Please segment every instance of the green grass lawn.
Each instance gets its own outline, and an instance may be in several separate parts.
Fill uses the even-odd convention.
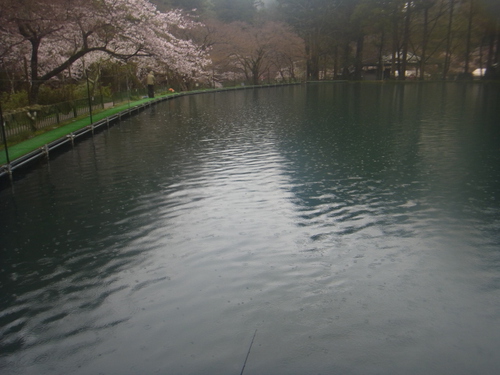
[[[90,117],[84,117],[66,124],[33,137],[29,139],[8,147],[9,157],[10,161],[12,161],[27,154],[32,151],[42,147],[47,144],[72,133],[91,124]],[[146,98],[140,100],[120,105],[104,110],[93,115],[92,118],[93,122],[96,122],[120,112],[155,99]],[[0,151],[0,165],[3,165],[7,163],[7,159],[4,147]]]

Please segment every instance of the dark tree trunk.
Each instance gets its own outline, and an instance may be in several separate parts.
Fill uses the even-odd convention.
[[[40,43],[40,38],[33,38],[30,40],[32,47],[32,51],[30,61],[29,87],[28,97],[29,105],[37,104],[38,100],[38,96],[39,90],[41,83],[38,76],[38,55]]]
[[[385,41],[385,32],[383,29],[381,33],[380,46],[378,52],[378,64],[377,75],[377,79],[384,79],[384,70],[383,53]]]
[[[447,34],[445,59],[443,69],[442,77],[444,80],[447,79],[450,66],[451,56],[452,29],[453,19],[454,6],[455,0],[450,0],[449,16]]]
[[[425,70],[427,55],[428,37],[429,39],[428,32],[428,21],[429,7],[425,7],[424,10],[424,22],[423,29],[422,48],[422,52],[420,58],[420,80],[424,80],[425,78]]]
[[[350,50],[349,41],[346,41],[344,45],[344,57],[343,70],[342,74],[344,79],[345,79],[349,78],[350,74],[349,66],[350,54]]]
[[[496,47],[495,62],[496,64],[500,64],[500,18],[497,22],[497,26],[496,43]],[[498,67],[497,68],[498,70]]]
[[[334,73],[334,78],[335,80],[338,76],[339,74],[339,64],[338,49],[338,45],[335,45],[334,48],[334,57],[333,55],[334,61],[333,65]]]
[[[356,48],[356,54],[354,78],[356,80],[360,80],[362,79],[363,59],[364,39],[364,35],[360,34],[357,39]]]
[[[497,21],[496,28],[492,29],[489,33],[488,38],[488,53],[486,67],[486,71],[484,77],[486,79],[494,79],[497,74],[498,74],[497,70],[494,65],[498,60],[499,47],[500,39],[500,21]],[[494,51],[496,46],[496,52]],[[498,33],[496,32],[499,28]],[[495,46],[495,41],[497,42]]]
[[[399,70],[399,57],[400,53],[399,48],[399,17],[395,16],[393,16],[392,45],[392,49],[391,72],[391,78],[394,78],[396,70]]]
[[[306,66],[306,74],[308,80],[319,80],[319,57],[318,42],[317,40],[318,34],[316,30],[313,30],[309,35],[307,39],[306,48],[307,61]]]
[[[401,68],[399,72],[399,80],[406,80],[406,74],[408,58],[408,49],[410,34],[411,12],[411,2],[407,2],[407,5],[405,19],[403,36],[402,55]]]
[[[473,16],[473,0],[470,0],[470,8],[469,13],[468,26],[466,42],[465,61],[464,71],[464,75],[466,78],[469,74],[470,55],[471,43],[472,26]]]

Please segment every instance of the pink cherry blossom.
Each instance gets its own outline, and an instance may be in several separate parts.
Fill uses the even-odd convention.
[[[207,52],[191,40],[182,37],[181,31],[197,27],[199,23],[184,16],[180,11],[160,12],[148,0],[98,0],[94,1],[78,0],[1,0],[0,25],[0,63],[6,71],[13,71],[25,77],[30,86],[30,103],[36,103],[39,86],[49,80],[70,75],[74,77],[83,74],[85,68],[94,62],[110,59],[117,61],[135,61],[141,69],[169,70],[181,75],[201,79],[206,76],[205,68],[210,62]]]

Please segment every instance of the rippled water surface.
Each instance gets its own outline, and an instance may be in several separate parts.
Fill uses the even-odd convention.
[[[244,374],[494,374],[500,367],[500,117],[498,86],[451,84],[414,85],[370,84],[317,84],[197,95],[175,99],[152,108],[82,142],[17,180],[13,187],[0,191],[0,372],[4,374],[239,374],[247,356]]]

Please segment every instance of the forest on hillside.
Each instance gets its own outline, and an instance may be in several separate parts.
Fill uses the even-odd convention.
[[[111,91],[144,85],[144,78],[149,71],[155,71],[158,83],[180,90],[187,90],[197,87],[216,87],[232,85],[313,80],[329,80],[394,79],[401,80],[498,79],[500,74],[500,1],[494,0],[156,0],[0,0],[0,90],[3,105],[9,108],[22,105],[47,104],[76,96],[85,91],[84,78],[92,83],[92,90]]]

